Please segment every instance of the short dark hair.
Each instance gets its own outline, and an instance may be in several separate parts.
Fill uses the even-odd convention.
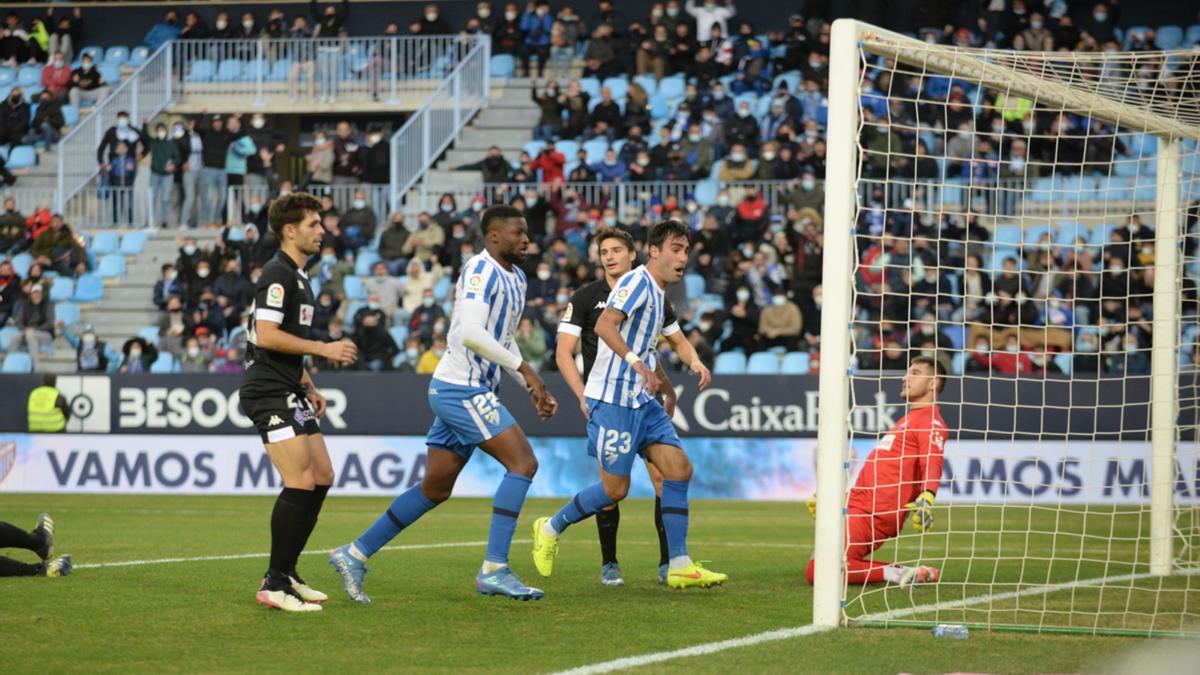
[[[595,241],[598,249],[607,239],[619,239],[626,247],[630,251],[635,251],[634,239],[627,231],[616,228],[608,228],[595,237]]]
[[[647,237],[647,247],[653,246],[661,249],[663,245],[668,239],[677,237],[682,238],[690,245],[691,243],[691,232],[689,228],[680,221],[675,219],[666,219],[652,226]]]
[[[307,212],[315,212],[319,213],[322,209],[322,204],[314,195],[304,192],[298,192],[279,197],[271,202],[268,213],[268,222],[270,230],[282,241],[282,229],[288,224],[299,224],[304,218]]]
[[[490,230],[495,221],[517,218],[525,218],[524,214],[521,210],[511,206],[502,204],[498,204],[487,208],[483,213],[481,220],[481,226],[482,232],[486,235]]]
[[[42,386],[54,387],[56,386],[57,378],[55,374],[48,373],[43,375],[42,382]]]
[[[938,381],[936,390],[939,394],[943,392],[947,382],[947,371],[942,363],[933,357],[922,355],[912,359],[911,364],[924,364],[929,366],[933,370]]]
[[[170,263],[166,263],[161,266],[161,271],[165,273],[167,271],[174,268],[174,264]]]

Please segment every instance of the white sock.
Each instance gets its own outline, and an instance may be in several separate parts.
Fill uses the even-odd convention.
[[[903,574],[909,568],[899,565],[889,565],[884,568],[884,576],[886,581],[892,583],[899,583]]]
[[[507,566],[505,563],[501,563],[485,560],[482,566],[482,572],[485,574],[490,574]]]
[[[683,569],[690,565],[692,561],[689,556],[685,555],[681,556],[672,557],[669,562],[669,569],[674,570]]]
[[[365,563],[368,559],[368,557],[363,553],[352,543],[349,547],[348,550],[351,556]]]
[[[542,529],[543,534],[550,537],[554,539],[559,539],[560,533],[556,530],[555,530],[550,519],[547,519],[544,523]]]

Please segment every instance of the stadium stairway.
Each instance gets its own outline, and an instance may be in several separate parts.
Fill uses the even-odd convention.
[[[102,341],[119,351],[124,342],[145,327],[158,324],[162,314],[152,303],[154,285],[161,276],[161,265],[168,262],[174,263],[178,256],[179,237],[194,236],[201,247],[213,244],[219,237],[220,229],[151,229],[143,252],[135,256],[126,256],[126,272],[124,278],[106,280],[103,300],[95,303],[81,304],[79,326],[91,324]],[[55,352],[42,355],[39,372],[73,373],[76,369],[74,350],[60,331],[55,341]]]

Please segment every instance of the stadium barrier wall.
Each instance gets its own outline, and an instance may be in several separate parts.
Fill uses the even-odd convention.
[[[951,380],[941,402],[943,416],[952,431],[951,441],[972,439],[1034,441],[1083,440],[1146,441],[1149,424],[1149,376],[1091,380],[967,377]],[[237,391],[241,378],[218,374],[122,375],[59,375],[57,383],[74,411],[67,432],[130,434],[253,434],[249,420],[241,413]],[[674,383],[679,402],[673,421],[684,437],[816,438],[818,414],[818,376],[721,375],[707,391],[699,392],[694,378],[677,373]],[[315,377],[330,405],[321,427],[330,435],[403,436],[424,434],[434,418],[427,402],[428,376],[407,374],[320,373]],[[502,385],[501,399],[530,436],[576,437],[585,435],[585,423],[570,391],[558,373],[544,373],[547,385],[560,402],[559,413],[546,422],[537,418],[526,397],[510,381]],[[905,413],[899,394],[900,372],[872,381],[856,378],[853,384],[855,399],[874,403],[856,406],[853,422],[859,432],[884,433]],[[0,434],[26,431],[25,399],[42,378],[35,375],[0,375],[0,387],[10,405],[0,406]],[[1180,401],[1194,400],[1199,373],[1189,372],[1180,379]],[[1189,440],[1197,421],[1194,407],[1182,407],[1180,425]],[[1071,401],[1069,410],[1059,404]]]
[[[274,494],[282,487],[255,433],[235,435],[27,434],[0,435],[0,492],[28,492],[206,494]],[[1149,442],[995,442],[974,440],[948,443],[938,504],[1149,504],[1151,450]],[[746,438],[685,437],[685,444],[695,469],[689,493],[695,498],[798,501],[815,491],[815,438],[754,439],[751,453]],[[326,438],[336,475],[334,491],[342,495],[381,496],[394,494],[423,479],[426,460],[424,436],[337,436]],[[540,497],[568,497],[596,481],[594,460],[588,459],[582,437],[535,438],[533,445],[540,466],[529,495]],[[498,462],[482,458],[469,463],[455,486],[455,495],[491,497],[505,470]],[[1177,503],[1200,505],[1200,453],[1193,444],[1180,457],[1174,491]],[[654,494],[644,471],[635,470],[631,496],[650,497]],[[870,441],[853,444],[854,472],[871,450]]]

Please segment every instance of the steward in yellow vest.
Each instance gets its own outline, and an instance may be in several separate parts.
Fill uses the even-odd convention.
[[[65,430],[67,421],[70,416],[70,409],[65,399],[56,388],[56,376],[52,374],[46,374],[43,378],[42,386],[35,388],[31,393],[28,400],[28,423],[30,432],[61,432]]]

